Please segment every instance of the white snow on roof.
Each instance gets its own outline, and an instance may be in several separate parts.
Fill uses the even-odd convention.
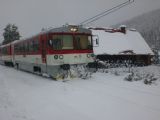
[[[94,35],[98,35],[99,37],[99,47],[94,47],[94,50],[95,54],[111,54],[111,55],[115,54],[119,54],[124,51],[133,51],[133,53],[138,54],[149,54],[153,55],[153,53],[152,51],[141,35],[136,31],[132,31],[128,30],[127,29],[126,34],[119,32],[112,33],[106,32],[103,30],[92,30],[92,34]]]

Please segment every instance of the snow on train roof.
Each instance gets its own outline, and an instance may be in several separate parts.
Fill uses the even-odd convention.
[[[86,33],[90,34],[91,32],[91,30],[81,27],[83,26],[69,25],[64,25],[61,27],[52,28],[52,27],[48,29],[45,29],[38,33],[34,35],[27,38],[25,38],[18,40],[13,41],[12,43],[16,44],[17,43],[25,40],[28,39],[35,37],[36,37],[41,34],[51,33],[49,32],[53,33],[60,32],[58,33],[63,32],[61,33],[66,32],[70,32],[81,33]],[[74,28],[75,29],[76,27],[77,31],[75,32],[76,31],[71,31],[71,28]]]
[[[119,32],[112,33],[106,32],[103,30],[92,30],[92,34],[94,35],[98,35],[99,37],[99,47],[94,47],[94,51],[96,55],[101,54],[107,54],[114,55],[121,54],[125,51],[131,51],[135,54],[149,54],[153,55],[153,53],[152,51],[141,35],[135,30],[126,30],[126,34]]]

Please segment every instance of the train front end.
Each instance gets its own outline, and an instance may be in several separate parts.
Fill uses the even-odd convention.
[[[87,76],[86,73],[88,74],[87,70],[88,71],[86,66],[90,63],[94,62],[93,43],[91,30],[77,26],[63,26],[63,27],[51,30],[50,31],[48,35],[48,48],[47,61],[48,69],[47,67],[49,74],[50,74],[56,79],[63,78],[67,75],[73,76]]]

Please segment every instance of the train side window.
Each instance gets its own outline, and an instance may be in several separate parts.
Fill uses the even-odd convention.
[[[34,52],[34,41],[32,39],[31,44],[31,52]]]
[[[25,45],[25,43],[23,43],[23,52],[26,52]]]
[[[32,44],[30,43],[32,43],[29,39],[28,44],[29,52],[32,52]]]
[[[29,42],[29,52],[33,52],[34,50],[34,46],[33,45],[34,43],[33,42],[35,41],[31,40]]]
[[[28,42],[25,42],[24,44],[25,52],[28,52],[29,51]]]
[[[7,55],[7,48],[5,47],[3,48],[2,49],[2,53],[3,55]]]
[[[30,47],[29,41],[27,41],[27,51],[30,52],[29,49],[29,45]]]
[[[39,41],[38,40],[34,40],[34,45],[33,43],[34,48],[34,52],[37,52],[39,49]]]
[[[18,44],[18,49],[20,50],[18,50],[20,54],[21,52],[21,43]]]
[[[14,46],[14,52],[17,53],[18,49],[16,43]]]
[[[20,44],[17,44],[17,52],[20,53]]]
[[[15,48],[17,53],[20,53],[20,44],[18,44],[14,47],[17,47]]]
[[[24,48],[23,43],[20,43],[20,53],[23,53],[24,52]]]

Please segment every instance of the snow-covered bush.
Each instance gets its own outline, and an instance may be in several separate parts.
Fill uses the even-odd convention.
[[[138,81],[143,79],[141,74],[139,73],[135,73],[134,80],[134,81]]]
[[[153,82],[157,80],[157,78],[153,75],[155,74],[147,74],[147,75],[144,80],[144,84],[149,84],[149,85],[153,83],[155,83]]]
[[[115,76],[119,76],[120,75],[118,71],[115,71],[114,74]]]
[[[150,85],[154,83],[158,78],[157,79],[153,73],[148,73],[144,71],[138,70],[131,70],[131,73],[128,74],[124,79],[124,80],[132,82],[130,81],[141,81],[142,80],[144,84]]]
[[[134,72],[131,72],[129,75],[124,78],[124,80],[132,82],[134,79]]]

